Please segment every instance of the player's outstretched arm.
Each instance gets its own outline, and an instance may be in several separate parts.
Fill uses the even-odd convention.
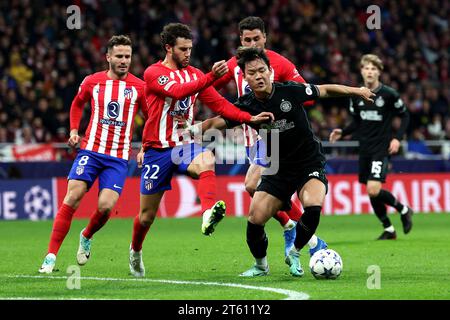
[[[371,97],[375,96],[375,94],[365,87],[360,87],[360,88],[341,85],[335,84],[326,84],[324,85],[318,85],[317,87],[320,93],[320,98],[334,97],[351,96],[357,96],[367,101],[373,102],[373,99]]]
[[[252,125],[252,124],[257,125],[264,123],[269,123],[273,121],[274,121],[274,117],[273,113],[269,112],[262,112],[255,116],[252,116],[250,121],[249,124]]]
[[[184,131],[188,133],[188,134],[192,136],[196,136],[210,129],[217,129],[219,130],[227,128],[227,124],[224,118],[223,118],[219,116],[216,117],[207,119],[201,122],[191,125],[187,126]]]
[[[220,130],[236,125],[240,125],[240,123],[234,123],[231,121],[226,121],[222,116],[216,116],[218,117],[211,118],[203,121],[203,122],[192,125],[186,128],[190,135],[195,136],[210,129],[216,129]],[[255,116],[252,116],[249,125],[253,124],[256,125],[267,122],[270,122],[274,120],[273,114],[269,112],[263,112]]]
[[[228,67],[225,61],[224,60],[214,63],[212,71],[206,74],[201,74],[198,79],[190,82],[180,83],[174,79],[170,79],[168,75],[162,73],[160,67],[151,67],[146,70],[144,74],[145,88],[146,94],[148,92],[173,98],[177,100],[181,100],[188,96],[196,94],[208,87],[212,85],[214,81],[228,72]]]

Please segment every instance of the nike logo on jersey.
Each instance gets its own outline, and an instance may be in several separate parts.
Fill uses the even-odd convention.
[[[114,188],[122,189],[122,187],[118,186],[115,184],[114,183]]]

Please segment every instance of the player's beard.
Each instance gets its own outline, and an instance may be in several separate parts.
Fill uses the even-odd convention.
[[[111,63],[111,68],[115,74],[119,77],[121,77],[127,74],[130,67],[125,65],[126,67],[125,71],[119,70],[120,64]]]
[[[189,64],[189,60],[190,59],[184,60],[179,59],[179,57],[175,55],[171,56],[173,57],[173,61],[174,61],[178,69],[186,68]]]

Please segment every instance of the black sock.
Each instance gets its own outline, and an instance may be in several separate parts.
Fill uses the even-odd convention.
[[[389,191],[382,189],[379,194],[376,198],[377,198],[383,202],[383,203],[393,207],[399,212],[404,208],[403,204],[398,201]]]
[[[297,235],[294,243],[296,248],[299,250],[303,248],[314,234],[318,226],[320,220],[320,216],[322,207],[320,206],[313,206],[309,207],[305,207],[304,212],[296,226],[296,231]]]
[[[370,197],[370,201],[374,210],[375,213],[378,218],[382,223],[384,228],[391,226],[391,224],[390,220],[387,215],[387,210],[385,204],[382,200],[379,199],[379,196],[375,197]]]
[[[268,239],[264,230],[264,226],[260,226],[252,223],[248,221],[247,226],[247,243],[252,254],[256,259],[263,258],[267,255]]]

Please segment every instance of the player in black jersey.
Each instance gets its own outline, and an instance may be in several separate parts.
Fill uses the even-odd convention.
[[[369,102],[358,98],[351,100],[350,111],[353,116],[353,121],[343,129],[334,129],[330,136],[330,142],[334,142],[346,135],[355,133],[354,137],[359,140],[359,182],[366,184],[370,201],[376,215],[383,225],[384,231],[378,238],[379,240],[390,239],[396,239],[396,232],[387,215],[386,205],[394,207],[400,213],[404,234],[409,233],[412,227],[412,217],[413,211],[407,206],[399,202],[388,190],[382,189],[382,185],[385,181],[388,169],[390,155],[397,153],[409,122],[409,113],[399,94],[395,89],[380,83],[379,77],[383,67],[382,61],[377,55],[367,54],[362,57],[360,64],[364,85],[375,93],[374,102]],[[395,116],[399,116],[401,120],[401,125],[398,131],[393,136],[392,121]]]
[[[274,115],[273,123],[253,126],[255,130],[266,129],[272,134],[261,134],[268,148],[272,147],[271,165],[263,171],[262,177],[250,205],[247,228],[247,243],[256,261],[255,265],[240,275],[248,277],[267,275],[269,270],[266,256],[268,241],[264,228],[265,223],[279,211],[287,208],[290,204],[291,195],[296,192],[304,208],[304,212],[297,225],[297,236],[286,260],[290,267],[291,275],[302,276],[303,272],[299,259],[299,252],[315,232],[318,226],[323,203],[327,189],[327,181],[324,168],[325,161],[320,140],[314,135],[303,105],[305,101],[326,97],[349,96],[358,96],[370,101],[373,94],[366,88],[356,88],[338,85],[318,85],[302,84],[294,82],[272,83],[270,79],[271,74],[269,61],[263,50],[256,48],[239,48],[238,53],[238,64],[252,91],[239,98],[235,105],[253,115],[268,111]],[[240,124],[218,117],[202,122],[202,129],[233,127]],[[277,160],[272,155],[277,148]]]

